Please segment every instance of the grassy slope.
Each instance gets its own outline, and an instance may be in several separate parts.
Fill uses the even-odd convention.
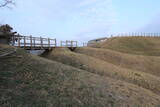
[[[160,57],[153,57],[149,56],[135,55],[125,54],[118,52],[107,49],[93,48],[85,47],[87,48],[78,48],[75,52],[91,56],[105,61],[111,63],[120,67],[126,68],[134,70],[141,71],[152,74],[158,76],[160,76]]]
[[[51,107],[66,107],[70,106],[79,107],[105,107],[116,106],[120,107],[129,106],[136,107],[140,106],[149,107],[160,107],[160,97],[147,90],[124,82],[115,80],[110,78],[106,78],[81,70],[52,61],[42,58],[28,54],[22,50],[18,50],[15,54],[0,58],[0,100],[0,105],[6,107],[10,106],[17,107],[46,107],[44,106]],[[11,51],[13,48],[1,45],[0,44],[0,49],[6,50],[10,49]],[[0,51],[0,55],[5,52]]]
[[[156,56],[160,56],[160,37],[115,37],[113,38],[112,38],[101,44],[98,44],[98,47],[105,48],[105,49],[109,49],[125,53],[127,53],[141,55],[147,55]]]
[[[116,79],[122,80],[127,82],[135,84],[142,87],[150,90],[160,95],[160,78],[146,73],[135,71],[129,69],[125,69],[114,65],[106,62],[102,60],[97,59],[93,57],[92,57],[82,54],[75,53],[70,51],[66,49],[55,49],[49,53],[44,53],[43,57],[44,57],[61,62],[65,64],[67,64],[76,67],[80,69],[86,70],[93,73],[98,74],[102,76],[105,76],[110,77]]]

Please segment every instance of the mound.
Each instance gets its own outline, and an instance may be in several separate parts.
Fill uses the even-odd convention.
[[[98,74],[102,76],[106,76],[112,78],[124,81],[137,85],[150,90],[160,95],[160,78],[149,74],[147,73],[140,72],[127,69],[122,68],[106,62],[102,60],[97,59],[93,57],[92,57],[82,54],[75,53],[70,51],[71,50],[63,49],[54,49],[53,51],[44,53],[43,56],[43,57],[61,62],[68,65],[73,66],[80,69],[86,70],[93,73]]]
[[[156,56],[160,56],[160,37],[142,37],[138,36],[140,37],[117,37],[111,38],[104,42],[100,44],[97,44],[98,47],[102,48],[109,49],[125,53],[127,53],[141,55],[147,55]]]
[[[76,51],[75,52],[91,56],[105,61],[111,63],[120,67],[122,67],[134,70],[141,71],[152,74],[158,76],[160,76],[160,70],[159,72],[160,66],[159,67],[160,63],[160,57],[153,57],[149,56],[135,55],[125,54],[118,52],[107,49],[93,48],[85,47],[87,48],[80,48],[76,49]]]
[[[1,63],[0,70],[0,105],[3,106],[34,107],[65,107],[69,106],[80,107],[102,107],[119,106],[117,107],[134,106],[157,107],[160,105],[160,97],[145,89],[120,81],[115,80],[110,78],[105,78],[86,71],[81,70],[52,61],[42,58],[28,54],[25,51],[17,49],[15,53],[9,54],[0,58],[0,65]],[[4,50],[11,49],[15,50],[10,47],[4,48],[3,45],[0,45],[0,49],[6,49]],[[0,50],[0,54],[2,57],[2,54]]]

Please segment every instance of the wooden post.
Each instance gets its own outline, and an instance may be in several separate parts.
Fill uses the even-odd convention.
[[[24,35],[24,49],[26,46],[26,37]]]
[[[71,49],[73,46],[73,41],[71,41]]]
[[[32,36],[30,36],[30,44],[32,50]]]
[[[12,36],[12,46],[14,46],[15,42],[15,36]]]
[[[35,41],[35,36],[33,39],[34,45],[34,49],[36,44]]]
[[[76,47],[78,47],[78,42],[76,40]]]
[[[41,37],[40,36],[41,48],[43,48],[43,38]]]
[[[68,47],[68,40],[66,40],[66,47]]]
[[[55,47],[57,47],[57,40],[55,38]]]
[[[87,43],[83,43],[83,47],[86,47],[87,45]]]
[[[48,46],[50,50],[50,38],[48,38]]]
[[[18,47],[20,47],[20,36],[18,36]]]
[[[63,43],[62,45],[62,41],[60,41],[60,44],[62,48]]]

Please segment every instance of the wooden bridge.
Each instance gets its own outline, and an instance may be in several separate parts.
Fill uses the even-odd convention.
[[[73,49],[77,47],[78,47],[77,41],[61,41],[60,46],[57,45],[57,40],[55,39],[45,38],[39,37],[25,36],[15,35],[17,36],[13,36],[12,39],[12,46],[13,46],[26,49],[27,50],[49,50],[57,47],[60,48],[67,47]]]

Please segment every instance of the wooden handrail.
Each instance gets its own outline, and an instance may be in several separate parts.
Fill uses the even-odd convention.
[[[32,35],[30,36],[24,36],[16,35],[18,36],[14,36],[13,40],[13,44],[12,45],[27,49],[38,49],[36,48],[41,49],[51,49],[57,47],[57,40],[55,39],[46,38],[38,37],[32,37]],[[77,41],[71,41],[67,40],[65,41],[60,41],[60,46],[63,47],[77,47]]]

